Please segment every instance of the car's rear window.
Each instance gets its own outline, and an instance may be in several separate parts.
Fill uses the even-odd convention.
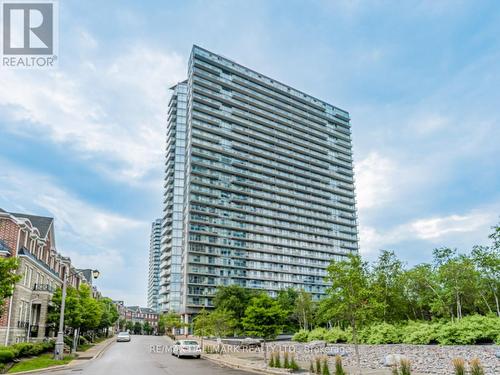
[[[198,342],[194,341],[182,341],[181,343],[184,345],[198,345]]]

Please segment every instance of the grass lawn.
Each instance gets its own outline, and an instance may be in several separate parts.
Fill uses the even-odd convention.
[[[67,364],[74,359],[74,356],[65,356],[63,360],[54,360],[52,352],[51,353],[43,354],[37,357],[32,358],[24,359],[14,365],[7,373],[17,373],[17,372],[41,369],[54,366]]]
[[[77,351],[81,352],[85,352],[86,351],[95,345],[91,344],[83,344],[78,346]]]

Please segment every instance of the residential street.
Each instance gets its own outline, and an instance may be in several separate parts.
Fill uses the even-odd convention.
[[[51,372],[60,375],[72,375],[76,374],[89,375],[178,375],[244,375],[248,373],[218,366],[206,360],[200,359],[183,358],[179,359],[173,356],[169,353],[151,353],[150,345],[168,345],[169,343],[165,338],[154,336],[137,336],[133,335],[130,343],[114,343],[104,353],[101,357],[78,366],[62,370]]]

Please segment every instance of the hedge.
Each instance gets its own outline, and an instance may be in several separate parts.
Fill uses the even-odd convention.
[[[10,362],[15,358],[15,354],[13,350],[5,349],[0,349],[0,363],[6,363]]]
[[[398,324],[380,323],[371,324],[359,330],[358,339],[360,343],[369,344],[418,344],[422,345],[429,344],[454,345],[470,345],[486,343],[500,343],[500,318],[493,316],[470,315],[454,322],[440,322],[410,321]],[[338,327],[329,329],[317,328],[311,331],[300,330],[293,337],[293,341],[304,342],[316,340],[324,340],[330,343],[345,342],[352,342],[351,329],[344,330]]]
[[[54,341],[46,341],[48,342],[30,343],[20,343],[16,344],[6,347],[0,347],[0,363],[6,363],[10,362],[14,359],[25,357],[36,356],[51,350],[54,349],[55,343]]]

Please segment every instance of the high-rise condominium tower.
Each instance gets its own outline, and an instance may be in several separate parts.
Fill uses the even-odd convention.
[[[358,249],[357,229],[349,116],[347,112],[195,45],[190,56],[187,80],[174,86],[169,106],[166,155],[164,208],[161,261],[161,309],[181,312],[186,320],[203,306],[210,307],[217,286],[234,284],[264,290],[274,295],[281,289],[292,287],[305,289],[317,299],[325,293],[325,269],[331,260],[340,258]]]
[[[148,293],[148,307],[158,312],[159,310],[159,301],[160,279],[160,263],[161,241],[161,237],[162,219],[156,219],[152,224],[150,238],[149,261]]]

